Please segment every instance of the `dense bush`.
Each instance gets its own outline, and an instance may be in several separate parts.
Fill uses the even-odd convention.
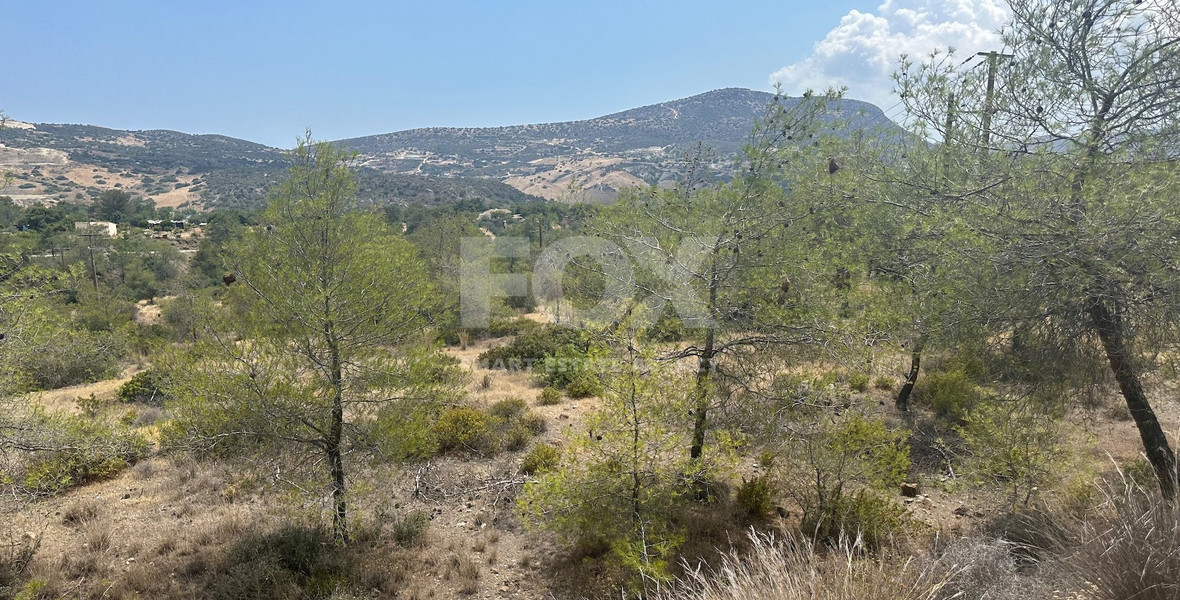
[[[768,475],[763,474],[749,479],[743,479],[742,483],[738,488],[735,495],[735,499],[743,518],[756,521],[762,519],[772,510],[776,491],[774,483]]]
[[[801,428],[786,450],[792,464],[787,469],[785,490],[802,509],[805,533],[829,542],[837,540],[842,533],[851,536],[861,534],[866,544],[875,545],[900,527],[900,507],[873,492],[892,492],[903,480],[910,466],[907,433],[891,431],[883,421],[850,411],[830,417],[821,413],[808,417],[820,421],[808,429]]]
[[[561,391],[554,387],[548,386],[541,391],[538,397],[538,404],[545,406],[549,406],[558,404],[562,401],[563,395]]]
[[[320,529],[288,525],[276,531],[263,534],[248,533],[233,545],[212,573],[206,574],[204,597],[219,600],[273,599],[300,598],[322,599],[330,597],[335,590],[347,583],[350,573],[350,563],[333,544],[329,532]]]
[[[509,420],[517,418],[527,410],[527,405],[524,400],[517,398],[509,398],[496,403],[489,409],[488,413],[493,417],[503,420]]]
[[[656,342],[677,342],[683,340],[687,335],[687,330],[671,305],[667,305],[660,314],[655,323],[642,332],[644,339]]]
[[[451,346],[457,346],[463,343],[477,340],[498,338],[521,335],[525,333],[541,327],[541,323],[528,318],[499,318],[493,317],[487,328],[461,328],[457,324],[444,328],[439,334],[444,343]]]
[[[857,545],[875,551],[880,549],[892,538],[904,533],[907,525],[904,507],[867,489],[861,489],[854,494],[836,496],[817,509],[806,513],[800,526],[802,531],[816,540],[832,544],[838,543],[841,537],[847,537]]]
[[[916,390],[915,401],[924,403],[930,406],[938,416],[956,422],[961,420],[978,404],[980,397],[978,389],[965,370],[961,369],[931,373],[921,380]]]
[[[460,407],[444,411],[433,425],[433,431],[438,443],[439,450],[443,452],[458,451],[488,456],[496,454],[500,448],[500,441],[495,434],[492,417],[485,413],[472,408]]]
[[[118,334],[105,332],[78,331],[48,328],[27,346],[14,349],[10,365],[15,368],[18,377],[27,389],[48,390],[86,383],[112,377],[117,373],[119,360],[123,356],[125,340]]]
[[[552,470],[558,466],[561,458],[561,450],[556,446],[549,444],[536,444],[529,452],[524,455],[521,465],[521,471],[526,474],[531,475],[540,474]]]
[[[135,433],[123,428],[116,428],[91,419],[37,416],[31,421],[40,431],[41,439],[35,441],[37,445],[48,450],[32,454],[16,473],[10,473],[9,477],[22,493],[37,496],[51,496],[81,485],[110,478],[145,456],[149,447],[148,442]]]
[[[162,375],[151,368],[136,374],[119,388],[117,392],[118,399],[123,402],[131,402],[156,406],[162,406],[166,398],[162,390],[164,386]]]
[[[604,392],[602,386],[596,375],[588,371],[582,371],[566,385],[565,389],[567,394],[572,398],[587,398],[601,395]]]
[[[521,369],[533,366],[545,358],[557,355],[564,347],[583,357],[590,347],[589,337],[583,331],[556,325],[546,324],[540,327],[531,328],[520,335],[509,344],[486,351],[479,356],[479,361],[494,369]]]
[[[486,412],[467,407],[452,408],[441,413],[431,428],[440,452],[459,452],[483,456],[493,456],[502,450],[515,451],[522,450],[534,436],[545,431],[546,424],[543,417],[528,410],[525,401],[514,398],[509,398],[494,405]]]

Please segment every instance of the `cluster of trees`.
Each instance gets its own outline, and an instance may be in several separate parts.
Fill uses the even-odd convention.
[[[881,363],[902,354],[911,365],[903,382],[884,375],[872,385],[893,390],[903,422],[920,403],[935,411],[946,434],[961,441],[978,473],[1010,487],[1013,506],[1027,504],[1060,457],[1058,420],[1086,388],[1116,388],[1135,424],[1162,497],[1176,498],[1177,466],[1174,451],[1152,407],[1147,376],[1171,361],[1180,309],[1180,212],[1173,199],[1180,172],[1180,22],[1153,2],[1012,0],[1013,19],[1003,32],[1012,54],[989,54],[983,69],[968,69],[953,53],[901,64],[896,85],[911,117],[912,135],[836,137],[842,97],[835,91],[772,103],[754,130],[732,181],[695,176],[674,187],[633,190],[607,208],[522,203],[480,220],[489,203],[473,200],[444,207],[375,207],[359,199],[347,152],[306,137],[290,157],[290,171],[262,213],[217,213],[186,275],[168,249],[122,239],[91,270],[93,294],[83,294],[84,264],[40,264],[6,240],[0,320],[11,333],[1,348],[43,348],[36,337],[69,314],[75,329],[117,329],[86,308],[102,298],[140,299],[174,294],[165,322],[175,330],[156,362],[173,415],[165,439],[206,452],[268,452],[318,456],[325,477],[336,539],[349,540],[349,462],[402,445],[445,413],[452,429],[486,419],[475,412],[441,411],[460,396],[456,370],[434,343],[440,337],[461,344],[473,334],[458,320],[463,236],[526,237],[529,252],[493,259],[501,274],[532,272],[542,251],[577,233],[606,243],[570,261],[561,283],[567,293],[495,305],[490,330],[539,301],[574,309],[593,305],[616,283],[634,291],[576,336],[548,328],[504,352],[547,346],[538,365],[582,360],[576,377],[596,383],[603,408],[562,450],[537,448],[520,506],[529,520],[581,543],[598,544],[645,576],[661,578],[689,532],[687,515],[721,496],[738,460],[757,456],[759,474],[740,483],[735,497],[751,520],[770,511],[778,489],[794,499],[810,532],[834,537],[857,528],[871,545],[902,518],[887,496],[910,470],[908,431],[888,426],[858,404]],[[136,214],[132,200],[111,194],[93,208],[109,216]],[[638,266],[616,282],[615,249],[627,249]],[[817,365],[834,365],[841,374],[816,374]],[[15,382],[39,376],[30,366]]]
[[[170,207],[156,207],[153,201],[136,196],[124,190],[112,189],[101,193],[89,204],[62,202],[50,205],[36,204],[25,207],[18,205],[9,196],[0,196],[0,230],[30,231],[40,235],[41,239],[48,244],[55,235],[73,232],[75,222],[91,220],[105,221],[127,226],[146,227],[149,220],[160,220],[170,224],[171,219],[191,216],[191,213],[178,213]]]
[[[868,460],[859,483],[894,482],[906,466],[891,452],[873,459],[873,450],[900,444],[871,424],[841,423],[855,401],[783,379],[800,365],[836,360],[862,371],[899,348],[910,354],[912,366],[896,397],[897,408],[909,412],[926,357],[943,364],[923,395],[941,413],[946,433],[962,441],[979,476],[1008,487],[1013,506],[1025,505],[1062,463],[1058,420],[1090,386],[1115,388],[1135,424],[1162,497],[1172,500],[1177,492],[1177,458],[1147,394],[1149,374],[1168,364],[1177,339],[1177,237],[1180,227],[1173,189],[1179,179],[1180,21],[1156,4],[1110,0],[1070,3],[1017,0],[1004,36],[1014,55],[988,54],[982,69],[967,69],[959,57],[938,53],[920,64],[904,61],[897,75],[898,92],[910,112],[913,136],[900,138],[871,135],[841,140],[825,136],[819,116],[839,111],[839,93],[808,97],[788,109],[776,103],[759,123],[744,154],[741,174],[725,185],[637,191],[591,218],[586,228],[624,248],[643,248],[685,275],[711,328],[687,328],[687,338],[673,349],[650,349],[661,362],[689,361],[696,376],[689,381],[652,373],[676,402],[686,393],[693,401],[654,426],[650,418],[611,444],[644,461],[642,473],[605,450],[578,448],[563,470],[537,484],[532,506],[538,521],[561,529],[573,519],[585,536],[601,500],[570,504],[584,488],[559,490],[563,482],[593,477],[601,469],[627,490],[633,503],[675,481],[696,481],[735,445],[760,448],[788,474],[812,473],[790,488],[817,532],[857,515],[891,519],[888,508],[848,486],[827,482],[836,465],[850,465],[849,456]],[[662,528],[630,509],[636,521],[613,541],[626,557],[654,566],[674,536],[651,537]],[[625,386],[608,390],[608,411],[634,425],[636,402],[659,406],[657,391]],[[640,269],[626,281],[642,290],[634,306],[650,295],[675,302],[678,290],[658,274]],[[665,444],[672,423],[682,449],[651,458],[651,444]],[[707,240],[699,261],[683,260],[682,246]],[[674,505],[664,496],[654,495],[648,510]],[[681,517],[657,510],[666,526]],[[690,486],[679,493],[702,496]]]

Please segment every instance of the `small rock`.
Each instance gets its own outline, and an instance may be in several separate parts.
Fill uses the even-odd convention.
[[[917,498],[919,491],[919,487],[917,482],[906,482],[901,484],[900,492],[903,497],[912,498]]]

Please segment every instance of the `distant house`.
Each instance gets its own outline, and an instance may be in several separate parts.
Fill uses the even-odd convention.
[[[174,229],[185,229],[187,225],[187,220],[171,220],[171,224]]]
[[[84,235],[103,235],[110,238],[117,238],[117,227],[115,223],[102,221],[89,221],[85,222],[75,222],[75,232]]]

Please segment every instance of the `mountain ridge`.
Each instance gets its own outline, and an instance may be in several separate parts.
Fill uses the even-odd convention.
[[[711,149],[711,169],[721,178],[727,177],[756,120],[777,97],[771,93],[739,88],[721,89],[581,120],[492,127],[427,127],[335,141],[359,153],[360,194],[365,201],[431,204],[470,197],[515,202],[541,198],[566,201],[610,201],[624,187],[667,184],[683,174],[683,155],[699,144]],[[164,205],[213,208],[253,206],[263,201],[269,188],[285,171],[285,154],[281,149],[220,134],[190,134],[166,129],[120,130],[91,125],[23,124],[0,130],[0,168],[16,169],[16,181],[0,193],[30,200],[84,200],[111,186],[141,193]],[[842,131],[864,130],[901,131],[876,105],[844,98],[830,117],[847,119]],[[783,97],[788,106],[800,99]]]
[[[387,172],[497,178],[523,191],[551,199],[563,199],[574,189],[606,201],[626,185],[655,185],[677,178],[684,153],[700,143],[719,157],[713,168],[726,173],[758,119],[775,99],[775,94],[741,88],[722,88],[700,94],[581,120],[492,127],[427,127],[341,140],[337,142],[362,154],[366,165]],[[856,100],[841,99],[835,112],[848,119],[842,131],[863,130],[901,131],[877,106]],[[791,107],[800,98],[782,97],[781,101]]]

